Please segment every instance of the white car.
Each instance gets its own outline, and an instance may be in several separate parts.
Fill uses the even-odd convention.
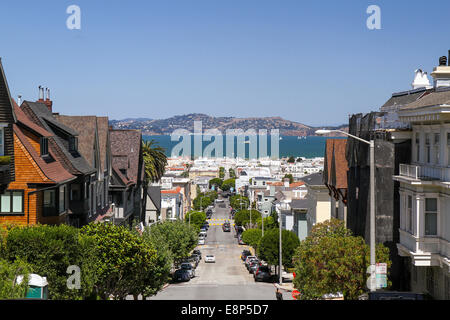
[[[215,263],[215,256],[213,255],[206,255],[205,258],[205,263]]]
[[[201,231],[199,234],[200,237],[207,237],[207,232],[205,231]]]
[[[205,239],[203,238],[199,238],[198,243],[200,245],[204,245],[205,243]]]

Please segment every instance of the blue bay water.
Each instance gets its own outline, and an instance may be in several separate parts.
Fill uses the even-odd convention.
[[[281,136],[281,140],[279,140],[279,157],[289,157],[289,156],[310,158],[317,157],[323,157],[324,155],[327,137],[314,136],[306,137],[300,137],[300,139],[296,136]],[[171,141],[171,136],[167,135],[160,135],[156,136],[143,136],[144,140],[153,140],[166,150],[166,155],[170,157],[171,153],[173,147],[180,143],[179,141]],[[269,135],[267,138],[267,156],[271,156],[271,140]],[[193,141],[194,136],[190,136],[191,140],[191,157],[194,153],[194,145]],[[223,155],[226,155],[226,140],[224,135],[223,140]],[[210,141],[202,141],[202,150],[204,150],[207,145],[211,143]],[[249,154],[249,144],[246,144],[245,158],[248,158]],[[237,142],[235,138],[234,145],[234,157],[237,153]],[[214,152],[212,156],[215,156]]]

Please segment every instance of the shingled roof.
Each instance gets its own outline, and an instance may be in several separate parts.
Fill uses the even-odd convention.
[[[21,108],[31,121],[40,126],[52,134],[52,136],[49,140],[49,147],[55,148],[55,154],[71,174],[90,174],[96,171],[94,169],[81,154],[80,152],[75,151],[69,152],[68,147],[68,140],[62,137],[78,136],[78,133],[71,128],[55,120],[52,113],[45,104],[38,102],[23,101]]]
[[[103,171],[107,169],[106,162],[108,158],[107,157],[107,153],[110,152],[109,137],[109,122],[108,117],[97,117],[97,128],[99,141],[100,153],[100,160],[102,172]]]
[[[422,97],[425,93],[429,91],[430,90],[424,89],[416,89],[418,90],[407,91],[398,93],[394,93],[390,99],[380,108],[380,111],[384,111],[389,108],[397,106],[402,106],[413,102],[416,101]]]
[[[136,183],[140,180],[141,176],[139,176],[140,168],[140,155],[142,140],[142,136],[140,130],[110,130],[112,165],[115,171],[126,170],[126,177],[127,179]]]
[[[410,110],[422,108],[427,107],[442,105],[450,105],[450,90],[448,89],[445,90],[441,89],[439,90],[435,90],[425,95],[420,99],[404,106],[399,109],[402,110]]]

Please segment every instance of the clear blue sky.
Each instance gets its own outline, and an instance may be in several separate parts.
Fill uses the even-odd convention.
[[[204,113],[216,116],[277,116],[311,125],[330,125],[347,123],[349,114],[376,110],[396,91],[408,90],[413,79],[413,71],[419,67],[430,73],[441,55],[446,55],[450,46],[450,1],[375,0],[309,1],[219,0],[103,1],[99,0],[45,1],[4,0],[0,8],[0,52],[12,94],[16,98],[19,93],[29,100],[38,99],[38,84],[51,88],[55,111],[65,114],[89,114],[106,115],[113,119],[132,117],[164,118],[187,113]],[[67,30],[66,25],[66,8],[72,4],[80,5],[82,15],[81,30]],[[368,30],[366,26],[366,9],[371,3],[381,7],[382,30]]]

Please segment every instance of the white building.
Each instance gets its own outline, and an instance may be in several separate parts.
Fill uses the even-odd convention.
[[[435,89],[429,91],[416,101],[406,105],[399,110],[399,117],[401,121],[410,123],[412,128],[412,141],[411,164],[400,164],[400,175],[394,176],[394,180],[400,182],[400,241],[397,245],[399,255],[410,258],[411,266],[411,291],[426,292],[438,299],[450,299],[450,66],[444,65],[441,57],[441,65],[435,69],[431,75],[434,79]]]

